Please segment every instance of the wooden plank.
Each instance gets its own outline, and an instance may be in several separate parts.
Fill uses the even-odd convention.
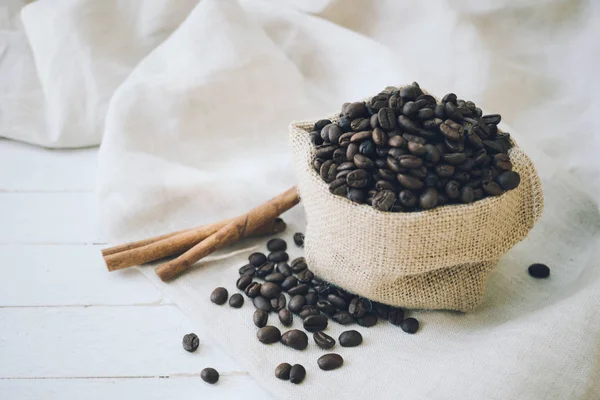
[[[222,373],[219,382],[214,385],[209,385],[197,377],[146,378],[106,379],[36,379],[0,380],[0,398],[27,400],[48,399],[72,400],[84,398],[88,400],[129,399],[161,400],[168,399],[184,399],[265,400],[273,399],[272,395],[268,393],[257,384],[248,374],[234,373]],[[288,382],[281,382],[282,385],[294,386]]]
[[[12,243],[47,244],[71,244],[104,243],[100,229],[96,223],[95,194],[89,193],[0,193],[0,244]]]
[[[82,246],[78,245],[50,246],[5,245],[0,247],[0,257],[3,261],[4,273],[0,283],[0,306],[32,306],[101,305],[160,304],[163,300],[162,294],[135,269],[131,269],[110,273],[106,269],[100,250],[104,246]]]
[[[69,150],[56,150],[46,149],[6,139],[0,139],[0,192],[32,192],[65,191],[93,191],[95,186],[96,169],[98,148],[77,149]]]
[[[210,341],[207,335],[198,331],[176,306],[170,305],[161,306],[71,307],[25,308],[0,308],[0,378],[78,377],[160,376],[190,373],[198,374],[203,368],[210,366],[224,372],[241,371],[235,362],[221,349]],[[184,334],[195,331],[200,336],[200,347],[194,354],[182,350],[181,341]]]

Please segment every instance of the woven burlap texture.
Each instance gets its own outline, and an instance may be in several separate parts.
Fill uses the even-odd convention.
[[[305,245],[305,255],[309,266],[318,277],[359,295],[386,304],[410,308],[469,311],[475,308],[483,298],[488,276],[501,256],[527,235],[541,215],[543,208],[543,196],[541,183],[532,162],[522,150],[515,145],[509,152],[514,170],[521,175],[521,183],[517,188],[496,197],[491,197],[465,205],[449,205],[422,212],[402,213],[381,212],[367,205],[360,205],[330,193],[327,185],[312,167],[315,149],[308,136],[316,121],[294,122],[290,125],[290,137],[300,195],[305,209],[307,222]]]

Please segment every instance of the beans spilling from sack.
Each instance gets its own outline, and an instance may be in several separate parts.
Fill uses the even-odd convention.
[[[380,211],[403,212],[426,210],[446,204],[469,203],[490,196],[498,196],[520,184],[520,175],[514,171],[508,152],[512,145],[509,133],[499,131],[497,126],[501,119],[499,114],[485,115],[473,102],[460,99],[453,93],[448,93],[439,103],[433,96],[423,93],[416,81],[411,86],[383,91],[367,102],[344,103],[340,117],[335,121],[326,119],[316,122],[310,136],[316,147],[314,168],[324,181],[328,183],[330,192],[360,204],[365,202]]]

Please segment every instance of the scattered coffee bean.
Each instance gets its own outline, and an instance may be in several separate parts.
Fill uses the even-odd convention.
[[[404,318],[404,311],[402,308],[390,307],[388,314],[388,321],[394,325],[395,325],[399,326]]]
[[[271,306],[273,310],[278,311],[286,307],[287,301],[287,300],[284,294],[280,294],[278,298],[273,298],[270,300]]]
[[[317,308],[324,313],[328,315],[330,315],[334,314],[337,310],[337,308],[327,300],[319,300],[316,304]]]
[[[347,310],[348,306],[345,300],[341,297],[337,295],[333,294],[329,294],[327,297],[327,301],[328,301],[338,309],[341,310]]]
[[[272,262],[267,262],[256,270],[256,276],[263,278],[270,274],[274,271],[274,266],[276,265]]]
[[[371,304],[369,300],[362,298],[358,297],[353,298],[348,306],[348,310],[351,315],[355,318],[359,318],[365,315],[371,308]]]
[[[295,287],[298,283],[298,281],[296,277],[292,276],[287,276],[281,284],[281,289],[285,291],[289,291],[291,288]]]
[[[275,283],[271,282],[266,282],[262,284],[260,291],[261,296],[265,297],[267,299],[272,299],[277,297],[281,294],[281,290],[280,286]]]
[[[276,269],[277,272],[282,274],[285,277],[283,278],[288,277],[293,275],[293,272],[291,268],[288,264],[287,262],[281,262],[277,264]]]
[[[291,325],[293,321],[293,316],[291,312],[287,309],[283,308],[278,311],[278,315],[279,319],[282,324],[282,325],[287,326]]]
[[[309,305],[316,305],[317,302],[319,298],[317,293],[315,292],[308,292],[305,296],[306,304]]]
[[[289,256],[287,252],[283,251],[274,251],[269,254],[268,259],[270,261],[276,263],[280,262],[287,261],[289,260]]]
[[[301,272],[307,268],[307,264],[304,257],[299,257],[295,259],[294,259],[291,264],[292,271],[297,274]]]
[[[294,234],[293,239],[295,244],[299,247],[304,247],[304,239],[305,237],[303,233],[298,232]],[[338,168],[339,170],[339,167]]]
[[[288,290],[288,292],[291,296],[300,295],[306,295],[309,290],[309,286],[310,285],[301,283],[296,286]]]
[[[275,272],[270,274],[265,277],[265,281],[268,283],[280,284],[285,280],[286,276],[282,273],[278,272]]]
[[[308,345],[308,337],[305,332],[300,330],[294,329],[284,333],[281,337],[281,342],[285,345],[289,347],[293,348],[297,350],[304,350]]]
[[[266,326],[268,319],[268,313],[265,311],[260,309],[256,309],[253,315],[253,323],[259,328]]]
[[[528,267],[528,271],[531,276],[535,278],[547,278],[550,274],[550,269],[544,264],[539,263],[535,263]]]
[[[348,311],[337,311],[332,317],[333,320],[338,323],[342,325],[347,325],[351,324],[355,322],[355,320],[350,314]]]
[[[263,286],[259,283],[257,282],[253,282],[248,285],[244,291],[246,295],[250,298],[254,298],[260,295],[261,286]]]
[[[311,282],[314,277],[314,273],[308,269],[303,270],[305,271],[300,272],[297,276],[299,282],[307,284]]]
[[[242,307],[244,303],[244,299],[242,295],[238,293],[234,294],[229,298],[229,305],[234,308],[240,308]]]
[[[266,255],[262,253],[258,252],[254,253],[252,253],[249,257],[249,263],[255,266],[255,267],[259,267],[266,263],[267,259]]]
[[[267,344],[271,344],[276,342],[280,340],[281,336],[280,330],[276,327],[272,326],[264,326],[258,330],[257,335],[258,340],[262,343]]]
[[[264,311],[269,312],[272,310],[271,304],[269,300],[262,296],[258,296],[253,298],[253,304],[256,308]]]
[[[342,347],[355,347],[361,344],[363,340],[362,335],[358,331],[354,330],[350,330],[342,333],[338,338],[339,342]]]
[[[219,373],[213,368],[204,368],[201,372],[200,376],[202,380],[210,384],[213,384],[219,381]]]
[[[215,304],[219,305],[223,305],[227,300],[228,296],[228,292],[225,288],[221,287],[217,287],[219,288],[214,289],[212,293],[211,292],[210,300]]]
[[[513,171],[505,171],[498,175],[496,179],[499,185],[505,190],[511,190],[519,186],[520,180],[520,175]]]
[[[304,319],[312,315],[320,315],[320,311],[316,306],[310,305],[306,305],[300,310],[299,314],[300,318]]]
[[[289,380],[290,376],[290,372],[292,367],[289,363],[282,363],[277,366],[275,370],[275,374],[276,378],[283,380]]]
[[[189,352],[195,352],[199,346],[199,339],[197,335],[193,333],[190,333],[183,336],[182,345],[184,349],[185,350]]]
[[[339,368],[343,365],[343,358],[338,354],[333,353],[329,353],[322,356],[318,359],[317,364],[321,370],[327,371]]]
[[[365,327],[371,327],[377,324],[378,320],[378,318],[376,314],[372,313],[368,313],[363,316],[364,317],[357,318],[356,322],[357,321],[358,325]]]
[[[305,318],[303,325],[304,329],[309,332],[315,332],[324,330],[328,324],[328,317],[322,314],[318,315],[311,315]]]
[[[243,266],[239,269],[239,274],[242,276],[247,275],[251,276],[255,274],[255,271],[256,267],[252,264],[248,264]]]
[[[419,327],[419,322],[414,318],[406,318],[401,322],[400,326],[403,331],[411,334],[416,333]]]
[[[384,319],[388,319],[388,316],[390,308],[388,305],[379,303],[375,303],[374,305],[374,309],[378,317]]]
[[[239,290],[243,290],[247,288],[252,282],[252,276],[250,275],[243,275],[237,280],[236,285],[236,286]]]
[[[305,378],[306,374],[306,370],[303,366],[299,364],[294,364],[296,365],[293,365],[290,371],[290,382],[297,384],[301,383]]]
[[[304,296],[302,295],[295,295],[289,300],[288,304],[288,308],[291,312],[295,313],[299,313],[302,308],[306,305],[306,300]]]
[[[313,334],[313,338],[318,347],[328,350],[334,347],[336,343],[335,339],[328,335],[323,332],[320,331]]]
[[[276,238],[272,238],[274,239],[270,239],[267,243],[267,248],[270,252],[281,251],[285,251],[287,248],[287,244],[284,239]]]

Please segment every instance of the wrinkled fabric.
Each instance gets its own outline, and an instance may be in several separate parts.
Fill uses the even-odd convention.
[[[388,86],[415,80],[439,97],[450,91],[477,103],[486,113],[500,113],[520,145],[533,160],[541,176],[546,197],[546,212],[528,238],[505,256],[491,277],[483,307],[472,313],[414,312],[424,325],[419,333],[411,337],[386,324],[361,330],[367,339],[361,349],[340,349],[348,363],[342,369],[324,374],[316,369],[317,348],[298,353],[280,346],[263,346],[255,341],[249,303],[239,310],[216,309],[206,300],[211,289],[223,283],[231,289],[244,254],[201,266],[170,285],[160,283],[149,268],[142,270],[198,323],[207,322],[217,338],[259,382],[281,398],[310,398],[333,392],[339,398],[484,399],[595,399],[600,397],[600,338],[598,249],[600,181],[596,116],[599,109],[597,69],[600,64],[600,5],[586,0],[437,0],[422,2],[403,0],[100,0],[38,0],[22,8],[13,0],[0,5],[0,136],[48,147],[81,147],[101,144],[97,183],[100,217],[114,241],[132,239],[197,225],[238,214],[295,184],[286,129],[292,120],[309,120],[338,111],[343,102],[368,97]],[[272,370],[278,362],[302,360],[309,372],[306,383],[293,388],[272,378]],[[553,273],[548,281],[533,281],[525,272],[531,262],[547,262]],[[292,229],[303,230],[304,219],[301,206],[287,216]],[[261,241],[247,241],[238,246],[260,245]],[[361,371],[368,379],[354,379]]]

